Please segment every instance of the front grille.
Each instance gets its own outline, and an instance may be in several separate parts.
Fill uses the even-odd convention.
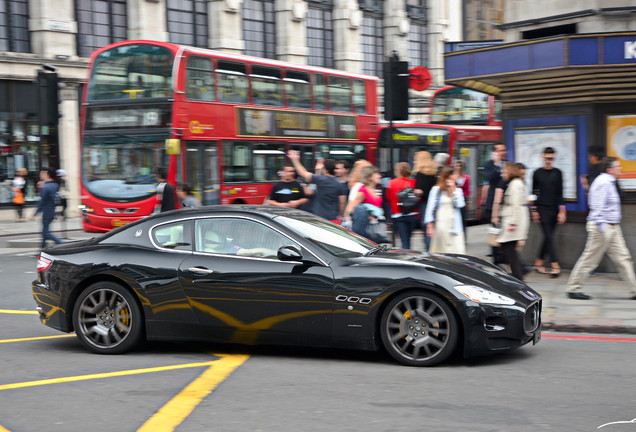
[[[541,301],[539,301],[534,303],[528,307],[525,313],[524,320],[524,328],[525,332],[529,333],[535,331],[539,326],[541,322]]]

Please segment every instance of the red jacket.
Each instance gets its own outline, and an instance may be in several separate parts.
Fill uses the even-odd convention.
[[[389,181],[386,190],[386,198],[389,202],[391,210],[391,214],[401,214],[401,209],[398,205],[398,198],[397,194],[405,188],[408,187],[415,187],[415,179],[408,178],[404,177],[399,177]]]

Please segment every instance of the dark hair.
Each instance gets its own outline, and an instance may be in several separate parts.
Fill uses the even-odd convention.
[[[552,147],[546,147],[543,152],[543,154],[554,154],[555,152],[554,148]]]
[[[193,194],[193,190],[192,186],[188,183],[182,183],[180,187],[183,192],[187,195],[189,196]]]
[[[157,167],[155,172],[157,176],[163,179],[166,179],[167,177],[167,171],[165,167]]]
[[[597,146],[593,146],[589,148],[589,155],[592,156],[599,158],[597,159],[601,159],[603,158],[605,153],[602,148],[603,147]]]
[[[344,159],[342,159],[336,161],[336,164],[342,164],[344,168],[348,170],[351,168],[351,164],[348,160]]]
[[[604,156],[600,164],[601,172],[606,173],[608,169],[612,168],[612,166],[617,160],[618,159],[614,157]]]
[[[334,159],[325,159],[324,162],[324,167],[327,172],[331,175],[335,175],[335,167],[336,163]]]
[[[48,176],[53,180],[56,180],[57,178],[57,173],[56,175],[57,170],[56,169],[51,167],[46,167],[48,168],[41,168],[41,171],[46,171]]]
[[[438,177],[438,181],[436,185],[440,187],[440,189],[444,189],[446,180],[452,175],[454,171],[453,167],[452,167],[448,165],[445,165],[441,167]]]
[[[515,164],[519,170],[523,170],[527,169],[525,165],[523,163],[519,162],[515,163]]]

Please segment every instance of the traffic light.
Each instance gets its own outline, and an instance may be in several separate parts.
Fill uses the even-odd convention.
[[[62,101],[60,97],[60,89],[64,86],[60,81],[56,72],[47,72],[39,69],[38,74],[39,100],[40,108],[40,124],[57,127],[59,119],[62,116],[59,109],[60,104]]]
[[[384,62],[384,118],[389,121],[398,120],[408,120],[409,114],[409,77],[408,62],[400,61],[397,53],[393,53],[388,62]]]

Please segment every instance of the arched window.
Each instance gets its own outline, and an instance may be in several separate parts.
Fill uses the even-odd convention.
[[[30,42],[28,24],[28,0],[0,0],[0,51],[19,52],[30,53]]]
[[[114,42],[122,41],[127,39],[126,0],[76,0],[76,18],[78,27],[77,40],[77,51],[79,56],[84,57],[88,57],[96,49]]]
[[[330,0],[319,1],[313,0],[309,0],[308,5],[307,17],[306,21],[307,33],[308,58],[307,60],[309,65],[330,68],[334,68],[334,55],[333,6]]]
[[[274,1],[270,0],[244,0],[243,5],[243,36],[245,43],[245,54],[247,55],[265,58],[276,59],[276,37],[275,14]]]
[[[208,25],[207,0],[167,0],[167,24],[170,42],[204,48],[208,48]]]

